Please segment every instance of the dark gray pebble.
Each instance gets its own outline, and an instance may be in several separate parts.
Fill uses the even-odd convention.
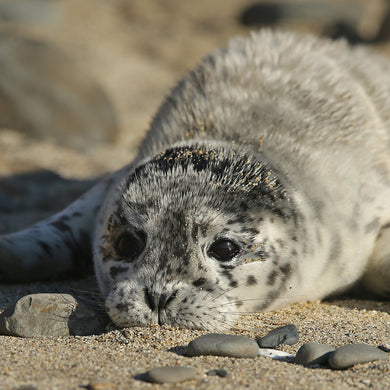
[[[192,379],[196,376],[196,372],[194,368],[190,367],[174,366],[167,366],[163,367],[154,368],[145,373],[143,380],[154,383],[169,383],[180,382]]]
[[[385,352],[390,352],[390,343],[386,343],[388,344],[383,344],[378,346],[378,348]]]
[[[315,343],[306,343],[301,346],[296,355],[295,359],[295,363],[300,364],[305,366],[322,365],[328,365],[328,361],[329,355],[335,349],[327,345]]]
[[[236,335],[215,334],[211,333],[199,337],[190,342],[186,350],[186,355],[191,357],[196,356],[205,355],[224,356],[246,358],[252,358],[257,355],[259,348],[255,341],[245,337]]]
[[[207,371],[206,375],[207,374],[209,376],[218,376],[223,378],[228,376],[228,371],[224,369],[214,369]]]
[[[107,323],[107,318],[101,309],[80,299],[67,294],[57,294],[42,293],[27,295],[21,298],[15,303],[7,308],[0,316],[0,334],[25,337],[44,336],[90,335],[103,332]]]
[[[342,369],[350,367],[356,364],[362,363],[366,363],[379,360],[388,360],[389,356],[384,352],[377,348],[369,345],[363,344],[351,344],[339,348],[330,354],[329,359],[329,364],[332,368],[337,369]]]
[[[257,340],[258,345],[262,348],[274,348],[282,344],[289,345],[293,345],[299,341],[299,333],[297,327],[292,324],[288,324],[290,325],[283,326],[276,328],[270,332],[265,336],[258,339]]]

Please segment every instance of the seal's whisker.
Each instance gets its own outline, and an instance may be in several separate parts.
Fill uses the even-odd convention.
[[[69,286],[69,290],[88,295],[94,295],[98,297],[101,297],[101,292],[97,291],[85,290],[77,288],[78,289],[70,287]]]
[[[215,297],[213,298],[213,302],[214,301],[224,295],[234,290],[235,289],[237,289],[245,284],[244,280],[242,283],[235,285],[237,286],[231,287],[231,288],[224,291]]]
[[[223,326],[219,326],[213,325],[214,330],[219,330],[222,328],[228,329],[233,325],[235,324],[235,321],[230,320],[227,318],[222,319],[218,316],[214,314],[212,310],[208,311],[210,312],[205,313],[205,317],[209,317],[213,319],[214,322],[217,322],[221,324]],[[201,319],[202,322],[206,321],[203,319]],[[218,314],[221,314],[220,310],[219,312],[218,310]],[[205,328],[210,328],[210,325]]]
[[[213,320],[219,323],[221,326],[214,325],[214,331],[219,331],[222,329],[226,330],[227,331],[231,329],[235,324],[235,322],[229,321],[225,319],[225,320],[220,319],[216,317],[213,317]]]
[[[252,330],[245,327],[240,326],[239,328],[236,320],[225,321],[219,320],[224,323],[226,323],[225,322],[229,324],[227,330],[235,329],[236,330],[241,330],[250,331]],[[234,314],[235,313],[227,313],[230,317],[230,314]]]
[[[259,296],[261,297],[251,298],[246,298],[234,300],[228,302],[221,305],[222,306],[236,305],[241,303],[255,301],[261,301],[267,299],[267,296]],[[282,300],[289,300],[292,298],[290,297],[280,297],[277,299]],[[295,297],[304,297],[307,295],[302,294],[300,295],[296,294],[298,295],[292,295]]]

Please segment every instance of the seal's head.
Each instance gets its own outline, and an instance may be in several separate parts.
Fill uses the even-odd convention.
[[[94,254],[98,280],[106,298],[106,309],[114,323],[121,327],[154,324],[169,324],[180,327],[214,330],[233,324],[239,311],[258,311],[270,305],[287,287],[292,270],[290,237],[294,234],[292,221],[296,218],[295,211],[284,185],[274,170],[254,156],[221,147],[213,148],[202,144],[172,148],[131,170],[127,176],[108,198],[101,217],[103,223],[96,233]]]

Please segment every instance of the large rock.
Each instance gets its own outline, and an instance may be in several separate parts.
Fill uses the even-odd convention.
[[[0,127],[22,131],[38,138],[47,138],[52,139],[64,145],[81,149],[87,148],[99,142],[115,140],[117,133],[117,122],[113,107],[104,91],[81,64],[76,62],[62,50],[42,41],[24,37],[19,33],[2,31],[0,37]]]
[[[2,0],[0,3],[0,20],[7,22],[32,23],[56,23],[62,16],[61,8],[59,6],[57,2],[44,0]]]
[[[55,294],[42,293],[36,294],[26,295],[10,306],[0,315],[0,334],[25,337],[42,336],[58,336],[99,334],[104,330],[108,321],[106,316],[103,311],[80,299],[68,294]]]

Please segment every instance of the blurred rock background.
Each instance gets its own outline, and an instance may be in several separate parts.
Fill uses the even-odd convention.
[[[95,178],[122,166],[131,160],[157,108],[174,83],[199,61],[201,57],[237,34],[247,35],[250,30],[267,27],[315,33],[335,37],[344,36],[354,44],[364,42],[385,53],[389,53],[389,0],[285,0],[281,1],[227,0],[163,0],[0,0],[0,232],[7,232],[24,227],[60,209],[94,183]]]

